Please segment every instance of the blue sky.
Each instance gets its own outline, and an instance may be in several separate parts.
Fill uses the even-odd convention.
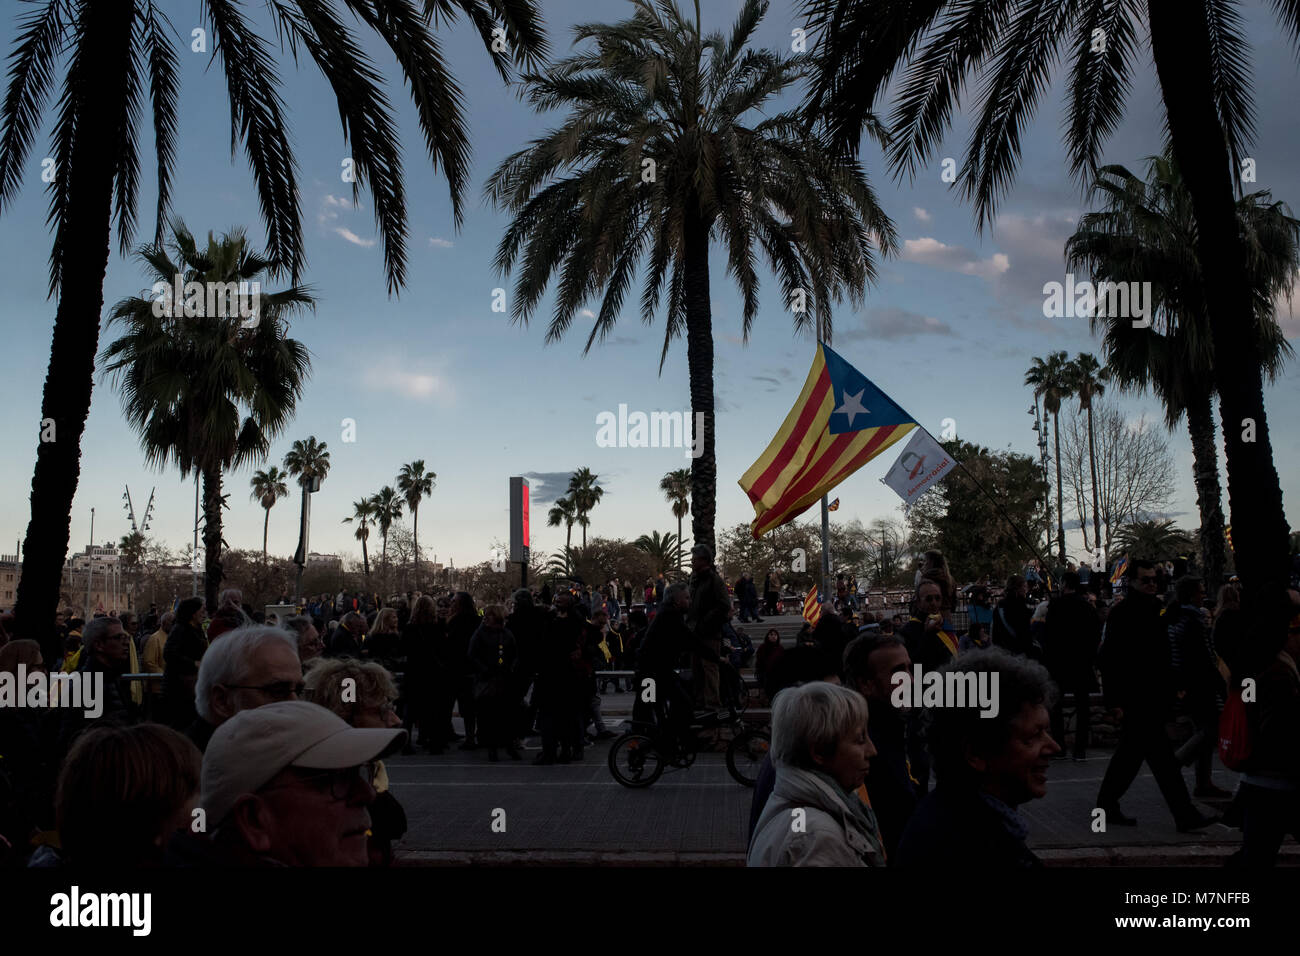
[[[399,297],[388,297],[369,195],[354,209],[339,172],[346,153],[331,92],[313,66],[283,59],[284,92],[297,151],[310,283],[319,306],[291,329],[312,351],[313,371],[294,424],[274,445],[269,463],[278,463],[294,439],[313,435],[328,443],[334,467],[313,503],[312,550],[360,555],[345,517],[352,501],[392,482],[401,464],[421,457],[438,476],[435,494],[421,507],[420,543],[441,561],[464,565],[490,559],[493,541],[506,538],[509,475],[554,476],[535,488],[534,550],[552,551],[563,545],[563,529],[545,528],[544,509],[562,475],[584,465],[598,473],[607,494],[592,516],[590,534],[628,537],[676,526],[656,484],[665,472],[690,465],[682,450],[598,448],[595,417],[602,411],[689,409],[685,343],[676,343],[662,375],[656,373],[663,326],[645,327],[628,308],[611,338],[581,356],[587,330],[576,322],[567,340],[548,346],[543,342],[549,297],[536,312],[542,320],[522,329],[491,309],[493,288],[510,285],[490,265],[507,220],[482,201],[482,184],[501,159],[560,118],[536,115],[500,82],[479,42],[462,23],[443,45],[466,92],[475,162],[464,227],[454,230],[445,181],[431,172],[407,93],[384,51],[365,41],[385,71],[402,135],[410,223],[409,284]],[[1084,319],[1044,319],[1042,285],[1066,277],[1061,248],[1085,204],[1065,171],[1059,82],[1025,132],[1021,172],[992,229],[976,233],[972,210],[941,181],[938,160],[911,182],[891,180],[874,149],[863,154],[873,183],[904,244],[900,257],[881,263],[880,280],[859,312],[844,306],[835,316],[835,349],[935,433],[952,417],[960,437],[989,446],[1035,453],[1023,376],[1031,357],[1056,349],[1099,351]],[[718,422],[718,528],[750,519],[754,513],[736,481],[765,447],[798,392],[814,352],[811,336],[795,335],[776,284],[764,268],[762,306],[748,345],[740,342],[740,302],[716,253],[712,264]],[[14,542],[25,533],[34,448],[54,310],[46,295],[49,236],[40,170],[49,142],[47,127],[33,147],[25,190],[0,221],[0,276],[10,301],[1,436],[11,466],[0,475],[0,542]],[[229,113],[219,72],[188,46],[196,4],[182,3],[169,11],[181,38],[182,97],[173,208],[197,234],[244,225],[258,246],[265,236],[246,160],[229,155]],[[147,468],[110,381],[97,377],[72,520],[71,549],[85,547],[91,506],[100,543],[130,531],[120,497],[128,483],[138,509],[157,486],[153,533],[178,550],[191,539],[194,484]],[[1300,205],[1300,123],[1294,110],[1297,63],[1263,4],[1246,4],[1259,122],[1253,148],[1259,187]],[[1103,158],[1135,168],[1160,148],[1161,114],[1149,57],[1139,64],[1124,124],[1107,145]],[[1292,420],[1300,388],[1294,364],[1266,393],[1275,453],[1287,503],[1299,492],[1300,450]],[[841,520],[899,516],[898,499],[879,482],[895,455],[887,453],[838,487]],[[544,0],[543,11],[555,54],[568,52],[573,22],[626,17],[631,5],[611,0]],[[263,510],[247,498],[250,468],[229,475],[224,535],[233,547],[260,547]],[[1183,429],[1170,435],[1178,485],[1172,512],[1183,526],[1196,526],[1190,444]],[[115,241],[106,284],[106,305],[149,286],[136,260],[118,257]],[[288,556],[296,545],[297,500],[291,496],[271,512],[270,549]],[[762,46],[789,45],[795,6],[776,1],[757,37]],[[142,178],[139,240],[148,239],[156,193],[148,161]],[[705,1],[705,29],[729,27],[738,3]],[[969,116],[961,115],[937,157],[961,155]],[[1118,398],[1126,415],[1159,417],[1151,399]],[[12,7],[7,7],[0,42],[11,48]],[[356,421],[356,442],[341,441],[344,418]],[[1300,334],[1300,323],[1282,314],[1290,335]]]

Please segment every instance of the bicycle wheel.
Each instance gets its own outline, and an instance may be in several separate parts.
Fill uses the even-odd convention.
[[[628,788],[644,788],[654,783],[664,771],[665,762],[651,738],[641,733],[629,732],[618,738],[610,748],[607,761],[610,772],[617,782]]]
[[[770,747],[770,736],[767,731],[759,729],[745,729],[738,733],[731,741],[726,752],[726,765],[731,776],[740,784],[752,788],[756,785],[761,764]]]

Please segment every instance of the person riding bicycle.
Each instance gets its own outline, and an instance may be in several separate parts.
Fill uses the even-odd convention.
[[[676,672],[680,658],[687,653],[695,654],[705,661],[719,662],[719,655],[704,641],[700,640],[685,621],[690,602],[689,588],[683,583],[675,583],[667,589],[659,612],[651,623],[639,648],[634,691],[634,720],[657,723],[671,733],[673,741],[680,741],[687,731],[693,715],[694,701],[689,688]],[[653,680],[653,685],[646,685],[646,679]],[[652,686],[654,694],[648,693]]]

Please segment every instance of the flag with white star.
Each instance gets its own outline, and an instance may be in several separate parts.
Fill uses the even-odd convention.
[[[771,443],[739,481],[757,511],[751,530],[755,538],[796,518],[836,485],[911,431],[918,423],[860,372],[823,343],[818,343],[816,356],[799,397]]]

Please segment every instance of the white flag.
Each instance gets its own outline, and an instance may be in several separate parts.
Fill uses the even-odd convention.
[[[924,429],[918,428],[900,456],[882,480],[903,499],[907,509],[958,463]]]

